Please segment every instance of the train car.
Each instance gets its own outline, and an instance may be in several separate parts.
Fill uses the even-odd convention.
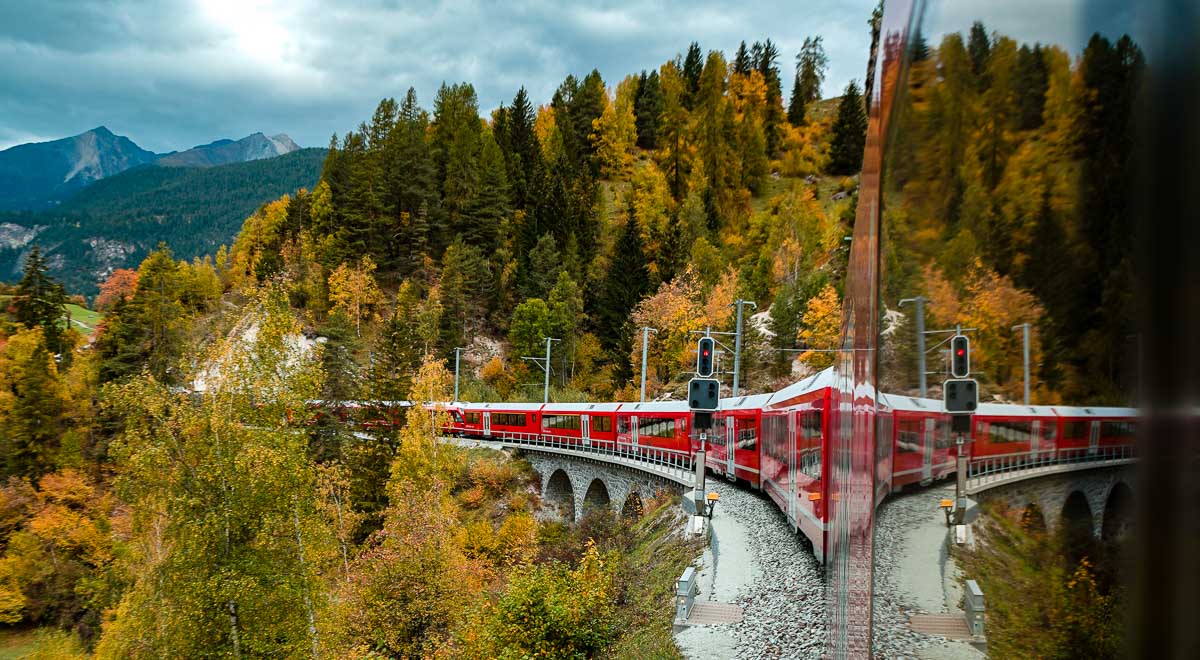
[[[546,436],[578,442],[584,446],[589,446],[606,444],[611,445],[616,442],[616,414],[622,403],[552,403],[542,406],[541,433]]]
[[[954,473],[957,449],[950,432],[949,416],[944,413],[942,402],[932,399],[886,394],[881,394],[882,408],[886,408],[891,414],[890,430],[892,435],[883,439],[891,444],[890,490],[894,492],[912,484],[925,485]]]
[[[829,413],[832,400],[833,371],[827,369],[779,391],[768,400],[761,414],[760,463],[760,486],[782,511],[793,528],[808,539],[818,560],[822,562],[827,548],[826,537],[828,529],[827,506],[828,463]]]
[[[461,426],[463,435],[481,438],[496,438],[509,437],[532,438],[541,434],[541,409],[544,404],[538,403],[463,403],[461,412],[463,420]]]
[[[1055,406],[1054,410],[1057,416],[1057,424],[1054,447],[1058,456],[1065,458],[1075,456],[1095,454],[1107,448],[1130,446],[1134,444],[1137,419],[1137,410],[1128,408],[1106,407],[1085,407]]]
[[[692,414],[686,401],[621,403],[616,411],[616,443],[626,445],[630,445],[645,449],[655,448],[679,452],[692,452],[689,431]]]
[[[731,480],[743,480],[755,488],[760,488],[760,474],[759,439],[761,435],[762,409],[774,394],[759,394],[723,399],[720,403],[721,409],[714,414],[712,432],[707,435],[706,467],[715,474],[722,475]],[[693,446],[697,441],[697,434],[693,431]]]
[[[1015,459],[1023,455],[1031,458],[1042,453],[1044,444],[1047,452],[1056,444],[1054,438],[1061,418],[1052,406],[1029,406],[1012,404],[980,403],[972,420],[970,456],[973,461],[991,459]]]

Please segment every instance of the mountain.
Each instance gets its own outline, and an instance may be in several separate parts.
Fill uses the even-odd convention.
[[[135,268],[150,250],[165,241],[180,259],[213,254],[221,244],[230,244],[245,219],[262,204],[303,187],[312,188],[318,181],[326,149],[301,149],[276,157],[209,167],[178,167],[140,166],[96,182],[53,210],[44,212],[0,212],[0,281],[19,280],[24,257],[34,239],[44,250],[54,276],[60,278],[71,292],[94,295],[100,282],[116,268]]]
[[[39,210],[52,208],[93,182],[137,166],[155,161],[159,155],[141,148],[125,136],[115,135],[103,125],[79,135],[47,142],[18,145],[0,152],[0,209],[24,209]]]
[[[219,140],[184,151],[162,156],[156,161],[158,165],[177,167],[205,167],[270,158],[286,154],[301,149],[286,133],[269,137],[260,132],[251,135],[236,141],[227,139]]]

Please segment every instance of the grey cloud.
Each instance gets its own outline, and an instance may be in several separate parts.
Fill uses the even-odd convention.
[[[301,145],[323,146],[332,132],[343,132],[369,116],[379,98],[400,95],[412,85],[427,108],[441,82],[473,82],[485,113],[526,86],[536,103],[545,103],[566,74],[581,75],[596,67],[613,86],[625,75],[658,66],[697,40],[704,49],[721,49],[730,57],[739,42],[770,38],[779,45],[786,92],[790,85],[794,55],[806,35],[823,34],[832,65],[824,94],[834,96],[849,79],[864,76],[868,43],[866,21],[875,0],[796,2],[770,1],[744,6],[713,2],[608,2],[582,7],[569,3],[527,1],[508,3],[475,2],[424,4],[378,1],[335,7],[316,0],[295,0],[267,5],[244,0],[217,3],[56,0],[18,5],[0,2],[0,147],[29,139],[66,136],[103,124],[155,151],[182,149],[220,137],[240,137],[256,130],[289,132]]]

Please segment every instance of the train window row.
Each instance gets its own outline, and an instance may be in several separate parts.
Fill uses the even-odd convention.
[[[526,415],[522,413],[491,413],[491,424],[494,426],[526,426]]]
[[[639,436],[644,436],[666,438],[675,438],[675,433],[677,420],[674,418],[665,418],[641,417],[638,421],[638,432]]]
[[[1014,443],[1029,443],[1032,438],[1032,422],[1008,422],[993,421],[986,423],[980,422],[977,427],[977,437],[986,437],[991,444]]]
[[[1130,422],[1105,421],[1101,423],[1100,436],[1109,439],[1132,440],[1136,433],[1136,427],[1134,423]]]
[[[477,412],[472,412],[468,411],[468,412],[463,413],[463,416],[465,423],[472,424],[481,424],[481,413]]]
[[[543,429],[566,430],[580,430],[581,426],[581,417],[578,415],[543,415]]]
[[[612,430],[612,416],[590,416],[590,427],[593,432],[610,433]]]

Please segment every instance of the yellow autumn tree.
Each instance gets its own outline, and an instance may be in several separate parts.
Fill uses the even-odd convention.
[[[828,352],[837,348],[840,335],[842,312],[841,300],[835,288],[830,284],[826,284],[819,294],[809,301],[798,332],[798,340],[807,350],[798,357],[814,370],[824,369],[835,363],[836,353]]]
[[[355,322],[356,335],[361,336],[361,322],[365,319],[373,318],[375,308],[382,300],[382,294],[373,275],[376,265],[369,255],[364,255],[355,267],[343,263],[329,276],[328,283],[330,300],[336,310],[341,310]]]
[[[621,83],[614,100],[605,96],[605,107],[601,114],[592,124],[593,131],[590,137],[596,149],[596,155],[601,165],[602,176],[611,179],[623,179],[627,174],[632,161],[632,150],[637,138],[636,132],[631,83],[632,76]]]

